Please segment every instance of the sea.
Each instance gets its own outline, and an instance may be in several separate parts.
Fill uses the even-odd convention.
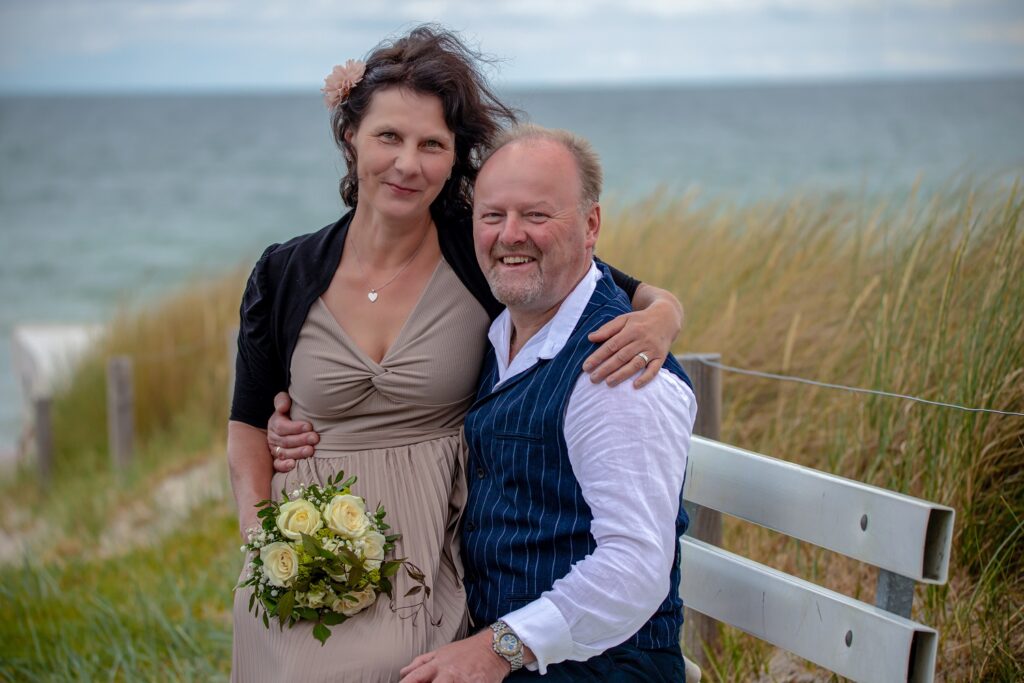
[[[337,218],[343,209],[336,186],[344,167],[330,137],[327,115],[318,93],[201,93],[46,96],[0,96],[0,452],[13,449],[25,407],[10,364],[11,329],[22,323],[102,323],[123,305],[143,306],[188,281],[252,263],[266,244],[319,228]],[[573,87],[504,90],[502,96],[538,124],[571,129],[591,139],[602,158],[606,175],[605,204],[622,205],[655,192],[697,192],[697,197],[744,203],[790,195],[845,194],[864,198],[904,196],[916,186],[925,194],[965,179],[1009,184],[1024,175],[1024,77],[992,79],[822,83],[678,85],[595,88]]]

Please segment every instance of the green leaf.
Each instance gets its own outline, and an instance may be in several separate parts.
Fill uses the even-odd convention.
[[[425,575],[419,570],[409,563],[406,563],[406,570],[408,574],[412,579],[421,583],[425,581]]]
[[[317,611],[309,607],[299,607],[298,612],[303,619],[310,621],[316,621],[318,617]]]
[[[331,632],[323,623],[317,623],[313,629],[313,635],[321,644],[322,647],[331,634]]]
[[[262,616],[262,620],[264,625],[268,630],[270,628],[268,616],[266,611],[265,610]]]
[[[381,578],[379,582],[379,587],[382,592],[390,598],[394,597],[392,594],[393,590],[392,585],[389,579],[385,578]]]
[[[403,563],[400,561],[387,561],[382,564],[380,570],[380,577],[385,578],[395,576]]]
[[[404,597],[408,597],[417,594],[422,590],[422,586],[418,585],[415,585],[407,591]]]
[[[333,612],[328,612],[323,615],[321,619],[322,623],[328,626],[338,625],[345,622],[348,618],[346,615]]]
[[[286,591],[280,599],[279,597],[277,608],[278,616],[282,623],[291,616],[295,600],[295,594],[293,590]]]
[[[318,541],[314,538],[304,533],[301,536],[304,550],[308,555],[317,556],[321,547]]]
[[[358,556],[354,552],[347,548],[343,547],[339,547],[337,554],[348,564],[351,566],[361,566],[362,562]]]
[[[256,593],[254,590],[250,597],[248,605],[248,611],[252,611],[256,598]]]

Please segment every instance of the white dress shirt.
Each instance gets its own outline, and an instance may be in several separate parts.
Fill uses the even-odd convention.
[[[538,659],[527,667],[545,674],[547,666],[565,660],[586,660],[628,640],[650,618],[669,593],[671,568],[678,543],[675,526],[691,433],[697,409],[695,397],[687,385],[670,372],[662,369],[651,383],[636,391],[628,381],[613,388],[604,383],[594,384],[584,372],[578,378],[567,406],[564,427],[569,460],[594,519],[590,530],[598,546],[536,600],[503,618]],[[602,272],[594,265],[561,305],[553,318],[526,343],[509,364],[512,323],[507,309],[492,324],[488,333],[497,355],[498,386],[544,359],[553,358],[565,345],[589,301]]]

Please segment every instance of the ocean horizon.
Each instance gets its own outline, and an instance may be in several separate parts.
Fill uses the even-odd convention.
[[[249,265],[265,245],[332,223],[344,209],[336,189],[344,165],[330,138],[327,114],[317,93],[277,92],[203,92],[0,95],[0,286],[4,299],[0,320],[0,451],[12,449],[20,426],[22,398],[11,368],[10,341],[14,325],[30,322],[103,323],[123,305],[140,306],[194,279]],[[794,195],[813,196],[841,194],[864,199],[898,199],[915,190],[927,194],[961,181],[1011,183],[1024,176],[1024,76],[1006,78],[695,84],[516,88],[502,94],[538,124],[572,129],[593,141],[606,171],[605,203],[613,209],[654,193],[697,192],[700,198],[741,204]]]

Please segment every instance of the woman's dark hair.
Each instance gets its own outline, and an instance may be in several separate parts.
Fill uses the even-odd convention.
[[[479,169],[480,156],[504,125],[517,121],[516,112],[498,99],[488,86],[479,66],[489,60],[465,45],[457,35],[436,25],[421,25],[400,38],[381,42],[366,59],[364,78],[350,91],[349,96],[331,111],[331,122],[334,138],[345,158],[348,170],[340,183],[340,193],[346,205],[354,207],[359,199],[354,148],[345,138],[347,132],[356,130],[368,110],[373,94],[383,88],[403,87],[420,94],[436,96],[441,100],[446,125],[455,135],[455,159],[451,176],[432,205],[432,210],[446,216],[453,216],[471,211],[472,187]]]

